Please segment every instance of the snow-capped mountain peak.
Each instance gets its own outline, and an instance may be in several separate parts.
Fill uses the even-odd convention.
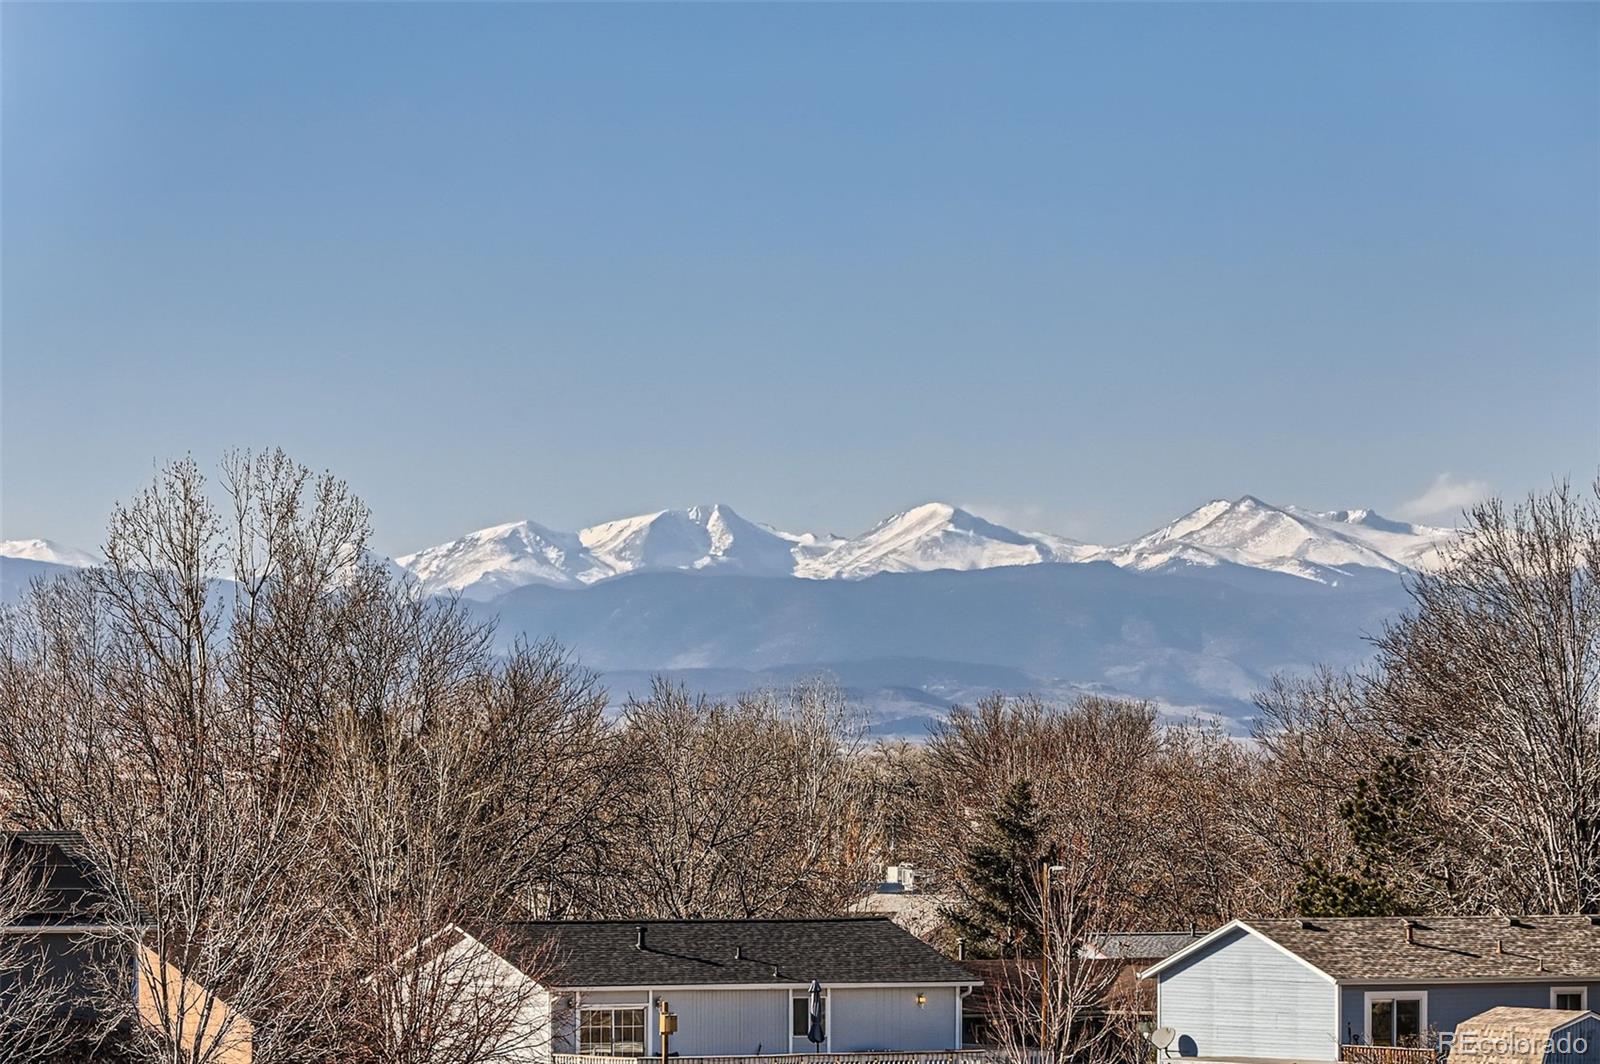
[[[1050,547],[1019,532],[1000,526],[948,503],[930,502],[890,516],[859,537],[845,541],[817,557],[801,560],[795,575],[812,578],[859,578],[881,572],[910,572],[943,569],[967,570],[1000,566],[1035,564],[1056,559]]]
[[[1213,500],[1172,523],[1120,547],[1110,548],[1101,556],[1124,567],[1146,570],[1181,564],[1217,565],[1226,562],[1276,571],[1328,582],[1355,566],[1396,572],[1426,566],[1436,560],[1438,546],[1455,535],[1452,531],[1394,522],[1370,510],[1313,511],[1272,505],[1247,494],[1234,501]]]
[[[0,556],[54,564],[77,568],[88,568],[100,565],[104,561],[98,555],[42,538],[0,540]]]
[[[617,573],[666,569],[718,570],[756,575],[788,575],[794,563],[790,539],[776,532],[747,520],[724,504],[701,504],[682,509],[671,509],[603,523],[582,530],[578,535],[585,547]]]
[[[574,534],[551,530],[528,520],[487,527],[453,541],[394,559],[396,563],[412,573],[425,593],[457,592],[470,599],[488,600],[516,587],[534,583],[565,586],[589,583],[613,574],[609,568],[596,560]]]

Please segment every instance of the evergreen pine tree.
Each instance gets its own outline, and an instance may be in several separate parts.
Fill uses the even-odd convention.
[[[964,854],[959,875],[965,887],[966,903],[944,914],[959,935],[963,936],[975,956],[1038,956],[1041,948],[1038,929],[1028,915],[1038,899],[1040,862],[1044,851],[1041,825],[1030,782],[1020,778],[1007,790]]]
[[[1316,916],[1377,916],[1404,915],[1407,906],[1400,874],[1409,857],[1409,851],[1417,836],[1415,826],[1422,795],[1422,782],[1414,757],[1408,753],[1383,757],[1374,775],[1357,781],[1355,793],[1339,806],[1339,814],[1349,830],[1356,852],[1344,868],[1335,868],[1320,859],[1310,863],[1297,890],[1297,906],[1302,914]]]

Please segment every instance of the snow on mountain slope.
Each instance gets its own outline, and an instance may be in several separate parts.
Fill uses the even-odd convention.
[[[415,576],[422,591],[429,594],[456,592],[470,599],[486,601],[515,588],[535,583],[557,586],[576,586],[612,575],[614,571],[587,551],[577,534],[553,531],[528,520],[481,529],[454,541],[397,558],[395,562]]]
[[[1175,565],[1215,565],[1225,561],[1331,583],[1355,566],[1398,572],[1434,563],[1439,546],[1455,534],[1450,530],[1392,522],[1369,510],[1319,512],[1270,505],[1248,494],[1235,501],[1215,500],[1164,527],[1118,547],[1108,548],[1096,557],[1130,569],[1149,570]]]
[[[722,503],[662,511],[600,524],[578,532],[582,545],[616,573],[650,570],[715,570],[753,575],[789,575],[794,568],[793,539],[747,520]]]
[[[984,520],[964,510],[944,503],[928,503],[890,517],[860,537],[845,541],[819,556],[798,561],[794,575],[816,579],[857,579],[877,573],[985,569],[1001,566],[1028,565],[1057,560],[1055,550],[1041,541]]]
[[[877,574],[1099,561],[1138,571],[1231,563],[1334,584],[1356,567],[1396,572],[1437,565],[1439,548],[1456,534],[1451,530],[1395,522],[1368,510],[1315,511],[1270,505],[1250,495],[1233,501],[1215,500],[1148,534],[1116,547],[1093,546],[1048,533],[1012,530],[946,503],[928,503],[894,515],[855,538],[786,532],[747,520],[721,503],[660,511],[598,524],[575,533],[556,532],[528,521],[492,527],[397,560],[415,575],[425,591],[454,591],[482,601],[529,583],[576,588],[628,573],[681,570],[761,576],[857,580]]]
[[[0,540],[0,557],[50,563],[77,568],[86,568],[100,565],[103,561],[97,555],[60,544],[49,539],[23,539]]]

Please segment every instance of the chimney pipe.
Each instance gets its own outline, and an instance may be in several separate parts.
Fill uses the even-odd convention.
[[[1496,938],[1496,951],[1497,955],[1504,955],[1503,939]]]
[[[742,946],[736,944],[734,952],[734,960],[742,960]]]
[[[643,951],[646,947],[646,930],[645,926],[641,924],[636,927],[637,936],[636,943],[636,949]]]
[[[957,942],[957,961],[964,961],[965,957],[965,941],[964,937],[958,937]]]

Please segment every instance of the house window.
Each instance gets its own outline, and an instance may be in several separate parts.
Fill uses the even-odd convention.
[[[579,1053],[624,1057],[642,1057],[645,1052],[645,1007],[587,1007],[582,1009],[579,1030]]]
[[[1564,1011],[1587,1011],[1587,986],[1558,986],[1551,989],[1551,1008]]]
[[[792,1037],[807,1041],[809,1034],[810,1000],[809,995],[792,997]],[[821,1015],[823,1032],[825,1033],[827,1024],[826,997],[822,1001]]]
[[[1373,1045],[1412,1048],[1424,1047],[1424,1037],[1427,1030],[1427,992],[1370,992],[1365,995],[1367,1028],[1365,1033],[1367,1043]]]

